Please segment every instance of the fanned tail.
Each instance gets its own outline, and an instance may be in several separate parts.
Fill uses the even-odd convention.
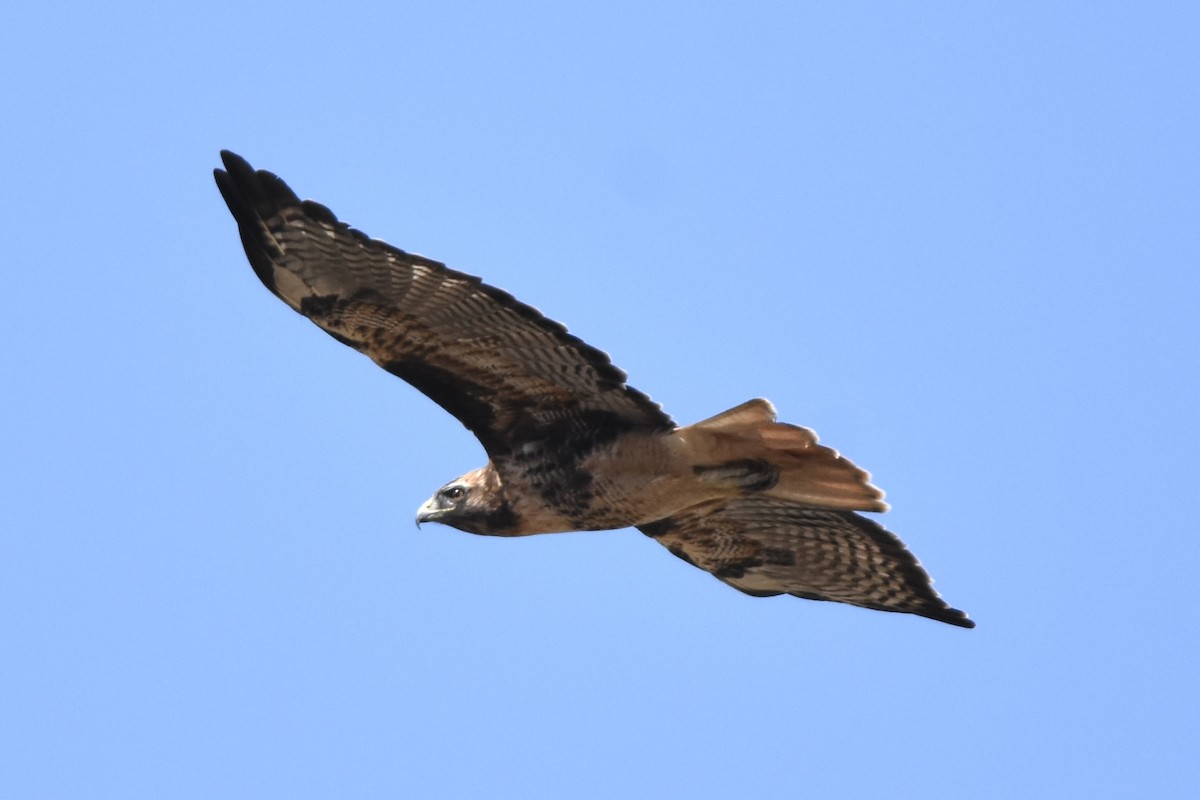
[[[834,450],[819,444],[816,434],[809,429],[776,421],[776,411],[768,400],[757,398],[676,432],[686,445],[696,478],[739,491],[760,492],[771,497],[832,510],[886,511],[888,507],[883,500],[883,492],[870,483],[870,475]]]

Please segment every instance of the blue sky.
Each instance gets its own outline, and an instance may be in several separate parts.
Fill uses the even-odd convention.
[[[1200,317],[1200,14],[1192,3],[636,3],[120,4],[116,6],[10,3],[0,13],[3,275],[7,284],[0,371],[0,795],[17,798],[108,797],[1077,797],[1184,796],[1197,782],[1199,660],[1194,621]],[[415,508],[441,483],[483,462],[479,444],[431,401],[334,341],[272,298],[252,275],[211,177],[219,148],[233,149],[372,235],[486,277],[604,350],[679,421],[691,422],[758,395],[872,472],[894,507],[883,520],[920,556],[948,600],[979,621],[975,631],[836,605],[741,596],[631,530],[499,541],[411,523]]]

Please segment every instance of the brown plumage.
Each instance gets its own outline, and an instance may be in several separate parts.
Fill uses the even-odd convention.
[[[975,626],[962,611],[949,607],[932,588],[929,577],[897,537],[853,511],[884,511],[887,507],[868,474],[817,441],[808,429],[777,422],[772,404],[759,398],[682,429],[645,395],[626,384],[626,377],[608,358],[532,308],[476,278],[370,238],[338,221],[326,207],[299,199],[277,175],[253,169],[237,155],[223,151],[224,170],[214,170],[217,185],[236,220],[250,265],[271,292],[330,334],[416,387],[461,421],[483,443],[490,463],[444,486],[420,508],[417,521],[437,521],[471,533],[500,536],[637,527],[677,555],[744,592],[758,596],[784,594],[916,614],[963,627]]]

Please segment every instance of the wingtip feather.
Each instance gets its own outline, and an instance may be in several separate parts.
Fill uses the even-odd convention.
[[[967,616],[966,612],[950,607],[923,615],[935,620],[967,629],[972,629],[976,627],[976,623]]]

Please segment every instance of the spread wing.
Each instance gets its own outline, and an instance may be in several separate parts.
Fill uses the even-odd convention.
[[[225,170],[214,170],[217,185],[237,222],[247,256],[258,277],[278,297],[340,341],[364,353],[388,371],[404,379],[452,414],[477,436],[492,458],[509,452],[517,444],[556,431],[589,428],[672,430],[672,420],[643,394],[626,385],[626,377],[603,353],[569,334],[565,327],[481,280],[371,238],[341,222],[328,209],[312,201],[301,201],[275,174],[255,170],[237,155],[222,151]]]
[[[932,581],[917,560],[896,536],[871,520],[851,512],[823,510],[758,495],[747,495],[690,508],[671,518],[640,526],[640,530],[666,546],[672,553],[749,595],[764,596],[788,594],[807,599],[836,601],[878,610],[911,613],[970,629],[975,625],[964,612],[950,607],[932,587]]]

